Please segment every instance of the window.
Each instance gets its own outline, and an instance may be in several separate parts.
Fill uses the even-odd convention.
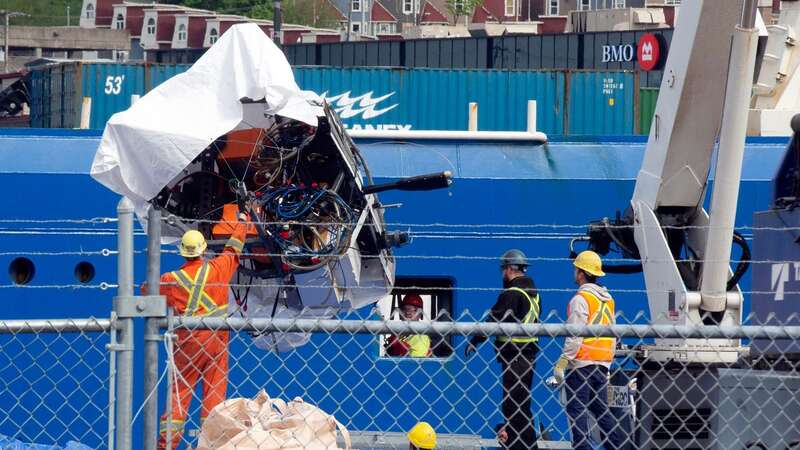
[[[507,17],[511,17],[515,16],[515,0],[506,0],[504,1],[505,9],[505,16]]]
[[[664,0],[664,4],[667,5],[679,5],[681,4],[681,0]]]
[[[395,33],[396,28],[395,27],[396,23],[378,23],[377,26],[377,34],[391,34]]]
[[[149,35],[154,35],[156,31],[156,24],[155,19],[151,17],[151,18],[148,19],[146,29],[146,33]]]
[[[402,300],[409,295],[417,295],[422,301],[423,306],[419,320],[432,321],[452,321],[452,310],[453,298],[452,293],[453,283],[452,279],[442,277],[424,278],[398,277],[395,283],[395,288],[391,294],[378,301],[378,308],[383,320],[403,320],[403,312],[400,306]],[[430,341],[430,357],[445,358],[454,354],[450,336],[426,336]],[[384,335],[379,338],[380,356],[385,357],[401,357],[406,355],[398,354],[397,347],[393,345],[397,339],[391,335]]]
[[[453,0],[453,7],[455,12],[460,14],[465,12],[464,11],[464,0]]]
[[[177,37],[178,41],[185,41],[186,39],[186,27],[183,23],[178,26],[178,30]]]
[[[218,40],[218,32],[216,28],[212,28],[209,33],[209,40],[212,45]]]
[[[626,3],[625,0],[614,0],[614,8],[617,9],[623,9],[626,7]]]
[[[413,12],[414,8],[414,0],[403,0],[402,7],[403,14],[410,14]]]
[[[115,28],[119,30],[123,29],[124,27],[124,21],[125,21],[124,17],[122,13],[118,13],[116,17],[115,24]]]
[[[361,12],[361,0],[352,0],[351,7],[352,12]]]
[[[86,6],[86,14],[85,14],[87,19],[93,19],[95,16],[95,12],[94,7],[91,3]]]
[[[547,15],[551,16],[555,16],[559,15],[559,1],[561,0],[545,0],[548,2]]]
[[[360,23],[353,22],[352,24],[351,22],[351,31],[354,33],[359,33],[360,31]]]
[[[579,0],[578,8],[580,11],[589,10],[591,9],[591,0]]]

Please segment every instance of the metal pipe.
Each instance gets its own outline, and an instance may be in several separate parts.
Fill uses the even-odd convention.
[[[109,384],[108,395],[109,399],[108,410],[108,436],[107,438],[109,450],[114,449],[115,427],[116,395],[115,397],[116,375],[117,375],[116,368],[116,329],[112,327],[109,331],[109,342],[108,346],[109,354]],[[112,312],[112,320],[116,320],[116,315]]]
[[[739,24],[741,28],[750,29],[754,28],[756,23],[758,12],[758,0],[744,0],[742,11],[742,15]]]
[[[544,336],[553,337],[564,336],[587,337],[608,336],[621,337],[637,337],[717,339],[761,338],[766,339],[800,339],[800,326],[711,326],[689,325],[616,325],[612,326],[551,324],[546,323],[532,324],[504,323],[419,321],[414,322],[370,320],[300,319],[269,318],[259,319],[226,318],[174,317],[173,326],[178,329],[198,329],[270,332],[308,332],[360,334],[417,334],[471,336],[475,335],[490,336]],[[165,328],[168,321],[162,318],[160,325]]]
[[[478,132],[478,103],[470,102],[468,105],[468,132]]]
[[[282,43],[281,34],[281,20],[282,22],[281,0],[274,0],[273,5],[274,5],[273,26],[273,40],[280,49]]]
[[[529,142],[535,144],[540,144],[548,141],[547,135],[541,132],[517,132],[495,131],[453,131],[431,130],[409,130],[395,131],[373,130],[348,130],[347,132],[352,138],[360,139],[413,140],[411,139],[431,140],[497,141]]]
[[[143,420],[144,450],[155,450],[157,445],[158,425],[158,394],[157,390],[159,359],[159,346],[160,342],[158,318],[148,317],[145,321],[145,337],[144,392],[149,398],[143,406]],[[148,240],[147,247],[147,295],[159,295],[160,291],[161,222],[161,211],[152,204],[148,212],[147,231]]]
[[[3,14],[4,16],[4,73],[8,73],[9,57],[9,24],[10,12],[5,10]]]
[[[129,318],[117,320],[118,329],[117,362],[118,371],[117,382],[116,439],[117,449],[128,450],[132,448],[132,435],[131,431],[132,411],[133,357],[133,320]],[[118,218],[118,289],[117,296],[123,298],[133,296],[134,277],[133,272],[133,220],[134,208],[132,202],[124,197],[119,203],[117,208]]]
[[[527,104],[527,127],[526,131],[529,133],[536,133],[537,111],[537,104],[536,100],[529,100]]]
[[[710,210],[709,230],[704,255],[705,262],[702,269],[701,280],[701,310],[713,312],[722,312],[726,310],[727,284],[730,268],[729,264],[740,183],[749,108],[752,90],[752,79],[755,68],[755,61],[757,50],[758,36],[757,29],[737,27],[734,33],[725,96],[725,100]],[[747,0],[744,5],[755,2]]]
[[[104,332],[109,332],[111,329],[111,320],[107,319],[40,319],[36,320],[3,320],[0,324],[0,334],[41,333],[54,332],[63,333]]]

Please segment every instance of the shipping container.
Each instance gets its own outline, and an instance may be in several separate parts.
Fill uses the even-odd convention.
[[[302,89],[314,91],[327,98],[340,115],[344,123],[350,128],[467,130],[468,106],[471,101],[479,104],[478,130],[509,131],[524,131],[526,126],[528,100],[537,100],[537,129],[549,134],[563,134],[563,121],[565,76],[563,72],[452,70],[417,69],[405,70],[358,68],[348,69],[334,68],[303,67],[294,69],[297,82]]]
[[[110,117],[117,112],[125,110],[131,106],[133,95],[142,96],[147,92],[145,81],[145,67],[141,65],[125,64],[81,64],[82,83],[82,97],[92,97],[90,128],[103,128]]]
[[[48,66],[31,72],[31,126],[38,128],[76,128],[80,126],[81,112],[84,97],[92,98],[90,120],[90,128],[103,128],[108,119],[115,113],[126,109],[130,106],[133,95],[143,95],[147,91],[145,81],[145,69],[144,65],[105,63],[85,63],[76,62]]]
[[[521,131],[526,129],[528,100],[537,100],[537,129],[551,135],[577,134],[620,135],[633,134],[641,128],[634,95],[638,72],[532,71],[524,70],[508,71],[486,70],[295,67],[294,71],[298,86],[325,96],[338,112],[347,127],[365,129],[419,129],[466,130],[468,120],[468,104],[473,101],[479,105],[478,130],[495,131]],[[92,97],[91,128],[102,128],[110,116],[129,107],[132,95],[141,95],[175,75],[187,71],[190,65],[151,65],[63,64],[32,72],[32,99],[31,123],[33,127],[74,128],[79,126],[81,103],[84,96]]]
[[[659,62],[654,71],[641,71],[641,87],[659,87],[673,32],[672,28],[648,30],[524,35],[515,36],[432,39],[421,39],[385,42],[350,42],[288,45],[283,48],[291,64],[303,66],[426,68],[527,70],[531,69],[626,70],[638,70],[637,54],[639,40],[646,33],[653,33],[659,41]],[[176,62],[172,59],[158,62]]]
[[[183,64],[158,64],[156,65],[148,65],[147,70],[147,81],[148,91],[153,89],[174,76],[187,70],[191,67],[191,65]]]
[[[45,67],[31,72],[30,78],[31,100],[30,107],[31,127],[38,128],[74,128],[78,126],[80,118],[81,98],[79,85],[80,69],[77,64],[59,64]]]
[[[653,120],[659,89],[655,88],[641,88],[639,92],[639,127],[638,134],[649,135],[651,125]]]
[[[621,72],[570,72],[568,79],[568,93],[567,130],[569,135],[634,135],[634,112],[635,74],[631,72]]]

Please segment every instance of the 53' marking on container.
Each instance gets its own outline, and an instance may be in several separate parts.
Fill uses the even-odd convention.
[[[121,93],[122,87],[125,77],[125,75],[118,76],[107,76],[105,82],[104,94],[110,95],[118,95]]]

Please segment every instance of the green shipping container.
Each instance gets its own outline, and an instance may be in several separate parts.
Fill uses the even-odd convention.
[[[641,88],[639,94],[639,130],[637,130],[637,134],[649,135],[650,129],[653,119],[656,106],[659,89],[657,88]]]

